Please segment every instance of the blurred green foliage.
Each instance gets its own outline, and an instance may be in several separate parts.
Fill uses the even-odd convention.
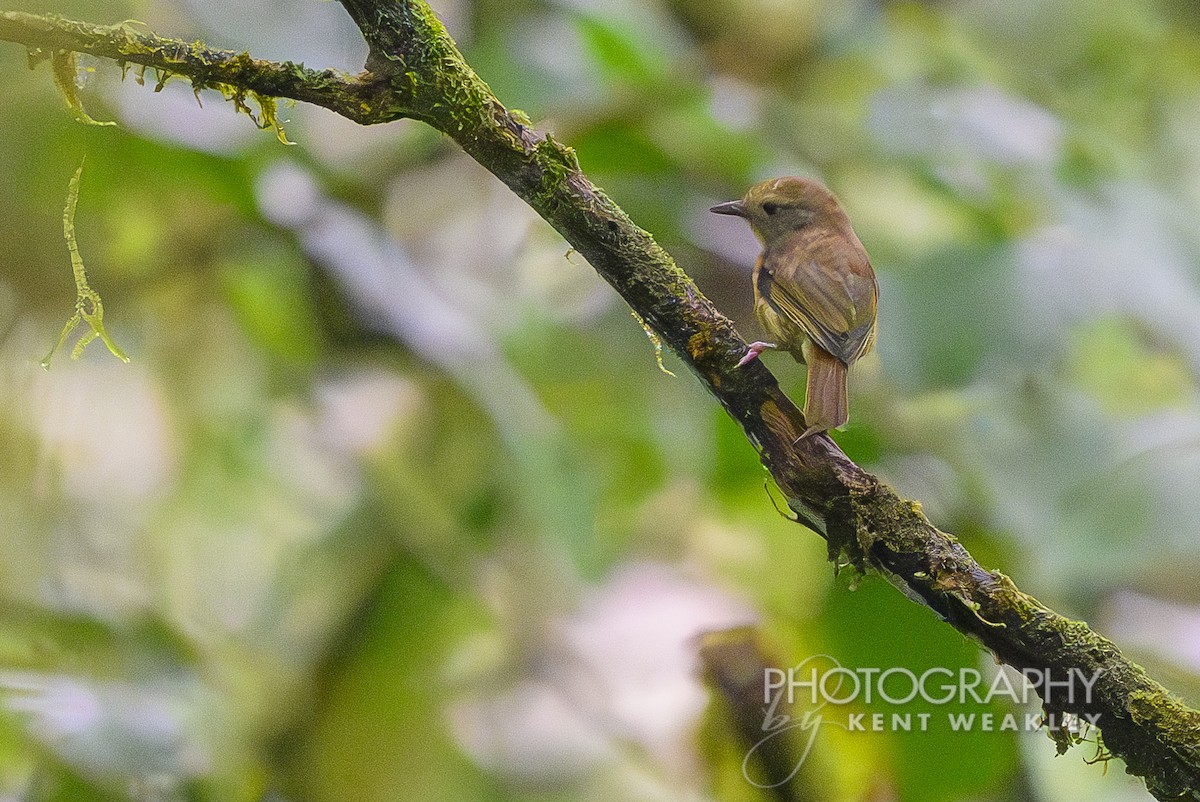
[[[834,577],[821,540],[772,511],[765,474],[744,437],[670,355],[664,376],[640,327],[577,255],[500,184],[419,123],[361,129],[320,109],[280,106],[294,148],[285,148],[213,95],[172,80],[157,94],[96,59],[82,58],[82,107],[117,128],[79,126],[44,66],[30,73],[21,47],[0,44],[0,253],[0,519],[6,547],[0,578],[0,796],[27,799],[771,799],[740,776],[744,748],[704,701],[694,635],[755,619],[772,653],[787,664],[825,653],[846,666],[987,668],[990,658],[878,578]],[[842,196],[882,283],[880,355],[855,370],[850,427],[834,436],[851,455],[913,497],[982,559],[1061,612],[1090,620],[1188,698],[1200,696],[1200,653],[1185,632],[1200,620],[1200,404],[1200,228],[1200,14],[1185,0],[1009,2],[577,2],[435,2],[470,61],[503,100],[576,149],[584,169],[669,250],[752,339],[749,274],[758,247],[742,226],[704,211],[771,174],[816,174]],[[1086,766],[1091,746],[1056,761],[1045,733],[951,732],[822,733],[804,767],[816,800],[1119,800],[1146,796],[1118,767]],[[104,24],[135,17],[162,34],[354,72],[366,50],[339,4],[302,0],[244,3],[57,2],[52,11]],[[60,216],[70,175],[86,153],[76,232],[127,367],[100,350],[38,368],[74,297]],[[804,371],[778,356],[768,363],[799,398]]]

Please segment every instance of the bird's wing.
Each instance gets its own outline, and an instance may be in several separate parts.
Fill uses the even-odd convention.
[[[778,315],[796,325],[821,348],[849,364],[864,354],[873,344],[878,290],[874,275],[865,252],[859,242],[837,235],[816,238],[799,236],[789,238],[764,252],[762,271],[770,275],[770,281],[759,281],[763,296]]]

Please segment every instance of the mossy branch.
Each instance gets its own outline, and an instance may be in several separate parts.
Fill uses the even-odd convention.
[[[264,98],[288,98],[323,106],[360,123],[367,124],[388,121],[380,114],[381,87],[368,75],[351,76],[332,69],[317,71],[292,62],[277,63],[255,59],[245,52],[212,49],[201,43],[160,37],[140,29],[136,23],[128,22],[105,26],[20,12],[0,12],[0,40],[22,44],[28,49],[31,64],[64,51],[82,53],[115,60],[121,65],[134,64],[160,71],[159,89],[169,76],[186,76],[196,89],[234,87],[243,94],[252,93]],[[391,97],[384,90],[381,97]]]
[[[956,629],[973,637],[1014,668],[1045,670],[1056,682],[1079,672],[1088,678],[1100,672],[1091,693],[1072,699],[1042,693],[1047,714],[1097,717],[1106,749],[1126,762],[1128,772],[1143,777],[1149,790],[1161,800],[1200,796],[1200,713],[1187,707],[1085,624],[1064,618],[1020,591],[1008,577],[981,567],[954,537],[936,529],[919,508],[852,462],[824,435],[795,442],[805,427],[801,414],[760,361],[735,369],[747,346],[733,327],[659,245],[581,172],[573,150],[532,129],[521,115],[509,112],[464,60],[446,31],[423,0],[341,0],[371,46],[365,72],[355,76],[259,61],[243,55],[160,38],[121,26],[104,27],[14,13],[0,13],[0,37],[36,48],[75,50],[145,65],[192,78],[199,85],[217,83],[318,104],[364,124],[406,117],[421,119],[446,134],[532,206],[621,294],[632,309],[692,370],[743,429],[800,520],[827,538],[831,558],[878,569],[910,597],[924,602]]]

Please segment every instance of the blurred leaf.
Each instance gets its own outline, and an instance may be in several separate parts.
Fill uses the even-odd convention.
[[[895,279],[885,272],[881,279],[881,296],[893,311],[882,310],[879,343],[882,364],[889,375],[913,391],[957,385],[973,381],[980,367],[991,359],[1007,362],[1026,354],[1034,357],[1038,352],[1023,349],[1020,337],[1027,334],[1036,341],[1036,332],[1021,331],[1021,314],[1015,299],[1014,280],[1003,253],[991,248],[958,246],[927,255],[911,267],[912,272]]]
[[[267,351],[289,362],[311,364],[318,356],[322,339],[316,307],[308,293],[306,267],[288,254],[260,249],[261,253],[246,254],[243,260],[224,264],[221,278],[232,308],[250,338]]]
[[[660,51],[638,39],[630,22],[616,18],[603,19],[586,15],[579,15],[573,20],[585,47],[599,69],[599,74],[610,82],[622,81],[645,90],[662,80],[669,63],[660,57]]]
[[[382,581],[372,602],[363,612],[339,673],[329,678],[321,716],[303,749],[295,756],[297,793],[310,800],[394,800],[400,787],[406,798],[434,800],[496,799],[477,770],[463,758],[451,740],[445,711],[450,695],[445,668],[451,645],[484,624],[483,611],[469,598],[455,593],[406,559],[399,559]]]
[[[668,172],[675,167],[675,163],[643,130],[629,125],[627,121],[610,120],[591,127],[575,138],[573,146],[578,154],[583,169],[601,176],[607,173],[617,173],[628,172],[642,175]]]
[[[1117,318],[1102,318],[1090,322],[1072,332],[1072,346],[1069,358],[1071,378],[1077,385],[1093,394],[1105,409],[1118,414],[1137,415],[1167,407],[1181,407],[1195,398],[1195,382],[1186,365],[1177,355],[1154,349],[1140,338],[1138,328],[1133,321]]]

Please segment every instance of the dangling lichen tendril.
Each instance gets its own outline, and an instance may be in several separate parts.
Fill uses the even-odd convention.
[[[642,327],[653,346],[658,367],[663,373],[675,377],[674,373],[665,367],[663,360],[663,345],[661,340],[657,334],[644,320],[636,311],[631,310],[631,314]]]
[[[72,349],[71,359],[78,359],[87,345],[99,337],[113,355],[127,363],[129,359],[110,337],[103,325],[103,309],[100,295],[89,286],[83,261],[78,249],[74,228],[74,220],[83,162],[70,180],[63,220],[63,230],[70,254],[77,294],[75,312],[67,322],[53,348],[41,362],[42,367],[48,369],[52,358],[80,322],[85,321],[91,330],[83,335]]]
[[[77,80],[78,74],[78,62],[76,52],[61,50],[55,52],[51,58],[51,66],[55,83],[62,93],[75,120],[87,125],[100,126],[116,126],[115,122],[110,121],[100,122],[89,116],[83,108],[78,92]]]

